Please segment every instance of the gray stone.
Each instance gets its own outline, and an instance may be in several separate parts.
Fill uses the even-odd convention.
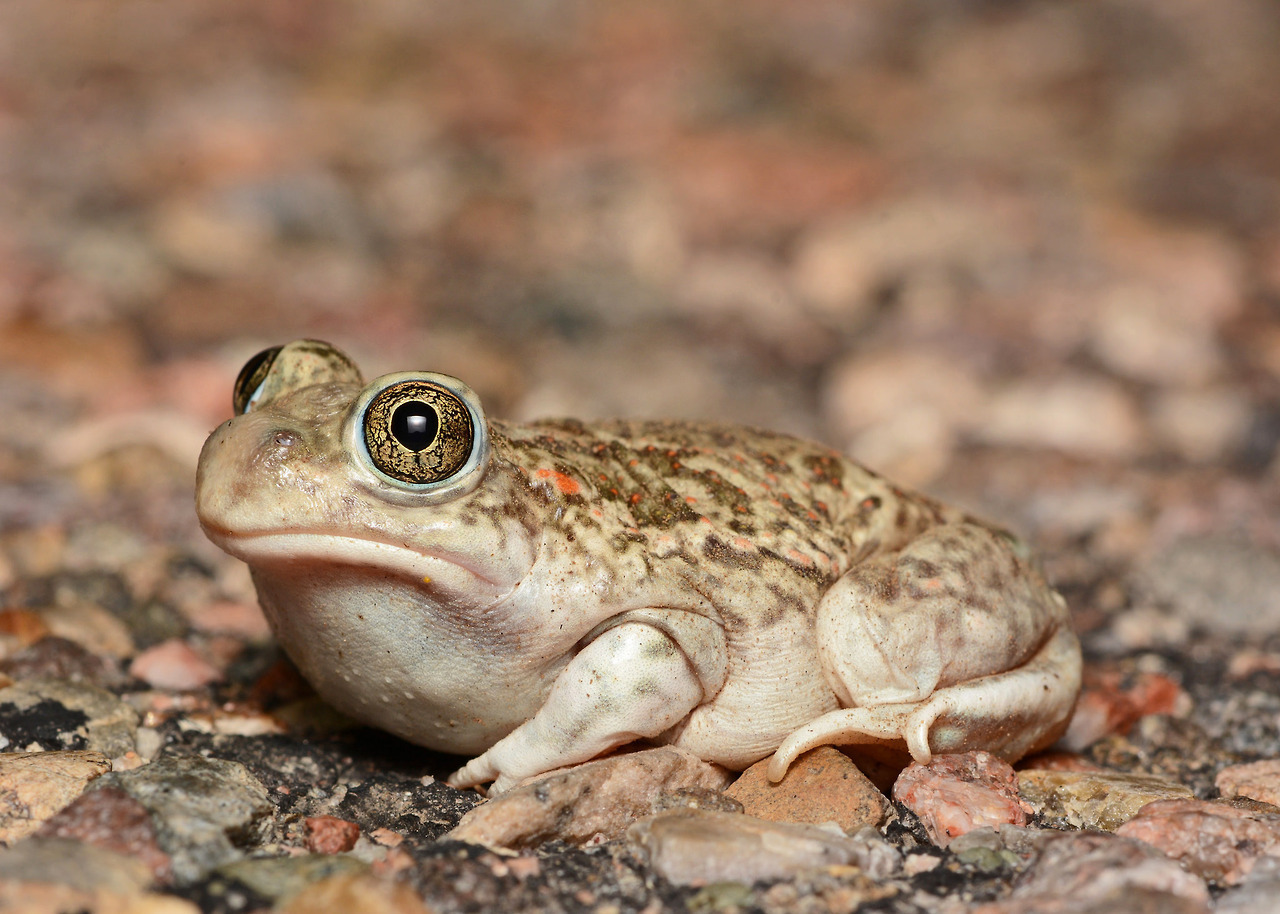
[[[116,786],[135,798],[151,813],[157,825],[157,839],[162,849],[172,857],[174,877],[178,884],[190,883],[212,869],[241,858],[239,847],[251,844],[257,837],[260,823],[272,810],[266,788],[238,762],[198,756],[166,756],[138,769],[106,775],[97,782],[99,787]]]
[[[865,829],[851,837],[834,830],[812,826],[770,822],[743,815],[702,810],[685,810],[665,813],[636,823],[627,830],[627,844],[666,880],[679,885],[697,885],[730,882],[750,883],[787,878],[809,869],[836,866],[856,866],[874,879],[886,878],[900,869],[899,853],[873,829]]]
[[[27,748],[93,750],[115,759],[134,749],[139,716],[131,707],[109,692],[87,683],[38,678],[19,682],[0,690],[0,749],[18,752]]]
[[[101,890],[125,895],[139,891],[151,883],[152,873],[146,865],[125,855],[74,840],[36,837],[22,841],[9,848],[0,850],[0,881],[55,884],[86,892]]]

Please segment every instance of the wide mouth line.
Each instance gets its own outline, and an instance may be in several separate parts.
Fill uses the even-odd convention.
[[[415,549],[404,544],[317,531],[269,531],[250,533],[237,533],[205,525],[206,534],[228,553],[251,564],[272,561],[286,563],[290,561],[323,559],[338,564],[396,570],[420,583],[433,577],[428,571],[434,566],[445,565],[458,569],[488,587],[497,590],[500,586],[498,582],[478,571],[456,554]]]

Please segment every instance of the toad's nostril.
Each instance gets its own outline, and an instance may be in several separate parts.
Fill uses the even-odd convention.
[[[298,439],[294,433],[286,431],[282,431],[276,433],[273,439],[274,444],[280,447],[290,447],[296,444]]]

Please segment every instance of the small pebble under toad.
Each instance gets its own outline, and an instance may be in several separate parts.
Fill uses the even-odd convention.
[[[769,776],[779,779],[797,754],[823,743],[903,746],[922,763],[934,753],[984,748],[1010,760],[1049,744],[1064,728],[1079,687],[1080,654],[1063,599],[1050,588],[1022,543],[1008,532],[897,486],[826,447],[769,432],[712,423],[638,421],[509,423],[486,417],[473,391],[454,378],[430,372],[395,373],[365,384],[355,364],[329,344],[304,339],[260,353],[245,366],[234,388],[236,416],[211,433],[200,458],[196,497],[200,522],[214,543],[248,564],[277,640],[321,696],[343,712],[426,747],[475,756],[448,779],[460,788],[492,781],[495,791],[641,738],[679,746],[736,770],[773,753]]]

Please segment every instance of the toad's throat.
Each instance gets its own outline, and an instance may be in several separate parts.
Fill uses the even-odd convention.
[[[220,548],[254,567],[266,568],[296,566],[301,570],[310,565],[321,567],[343,565],[374,569],[394,575],[419,588],[433,586],[479,594],[495,599],[509,592],[515,581],[505,584],[490,572],[478,569],[461,554],[442,550],[422,550],[385,542],[326,533],[304,532],[273,532],[254,534],[234,534],[206,527],[206,533]]]

